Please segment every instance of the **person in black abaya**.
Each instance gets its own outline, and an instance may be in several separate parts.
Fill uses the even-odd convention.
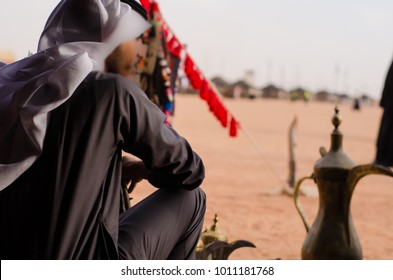
[[[377,142],[377,149],[375,163],[386,166],[393,166],[393,61],[388,71],[386,78],[381,100],[380,105],[383,109],[383,113],[380,125]]]
[[[193,150],[188,142],[173,129],[165,125],[165,116],[159,108],[149,100],[134,82],[117,74],[104,72],[105,59],[115,48],[124,43],[140,47],[140,36],[149,26],[140,11],[116,0],[62,0],[50,15],[39,41],[37,53],[0,69],[0,259],[195,259],[195,247],[202,229],[205,206],[205,195],[200,186],[204,178],[204,167],[201,159]],[[146,179],[159,190],[125,212],[119,213],[121,178],[134,181]],[[122,159],[122,151],[129,153],[142,160]]]

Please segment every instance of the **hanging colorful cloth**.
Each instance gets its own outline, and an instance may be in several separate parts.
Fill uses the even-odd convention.
[[[149,94],[149,98],[158,104],[167,115],[169,117],[174,115],[174,104],[179,67],[182,64],[180,71],[184,71],[185,76],[179,79],[186,78],[190,86],[199,91],[200,98],[207,102],[210,110],[225,129],[229,126],[229,136],[236,137],[238,133],[239,123],[228,110],[225,105],[217,90],[205,77],[186,50],[186,45],[182,45],[163,18],[160,13],[158,5],[154,0],[141,0],[141,3],[150,15],[151,23],[154,27],[150,35],[150,48],[146,64],[144,81],[145,85],[143,88]],[[166,58],[166,61],[161,63],[163,76],[161,84],[165,82],[169,74],[170,84],[170,90],[166,91],[166,100],[164,95],[161,90],[157,91],[149,80],[149,75],[151,76],[156,73],[155,78],[158,82],[162,78],[155,71],[158,57]],[[159,56],[161,48],[165,55]],[[168,64],[171,71],[165,70]],[[161,40],[157,37],[161,32]],[[156,87],[161,88],[157,83]]]
[[[140,86],[145,92],[151,101],[152,101],[167,115],[167,124],[171,125],[172,121],[174,104],[173,87],[171,84],[171,70],[168,64],[167,57],[170,57],[166,47],[165,35],[162,29],[160,21],[160,15],[158,5],[153,0],[148,8],[150,9],[149,16],[149,20],[152,26],[149,32],[147,40],[148,48],[146,59],[141,72],[139,82]]]

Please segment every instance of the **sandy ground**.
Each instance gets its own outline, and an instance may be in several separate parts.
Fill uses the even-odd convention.
[[[186,137],[203,160],[206,168],[206,178],[202,186],[207,195],[208,201],[204,227],[211,227],[214,214],[218,213],[220,229],[227,235],[230,242],[241,239],[254,243],[257,248],[241,248],[232,253],[229,259],[300,259],[301,248],[306,235],[306,231],[291,196],[278,193],[284,186],[289,174],[288,161],[288,129],[294,117],[298,117],[296,154],[297,158],[297,178],[311,175],[315,163],[319,158],[319,146],[330,147],[330,134],[333,128],[331,121],[335,105],[331,103],[312,102],[308,103],[261,99],[251,100],[241,100],[225,99],[225,103],[229,110],[239,121],[242,127],[237,138],[229,137],[228,130],[221,127],[219,123],[209,111],[206,103],[195,95],[178,95],[177,97],[176,114],[174,126],[179,133]],[[362,246],[364,259],[393,259],[393,217],[392,213],[393,187],[393,178],[377,175],[371,175],[361,180],[356,187],[351,204],[352,217]],[[341,104],[340,108],[343,119],[341,130],[344,135],[344,150],[358,164],[373,162],[375,151],[375,143],[382,111],[377,105],[363,106],[360,112],[352,110],[351,104]],[[301,200],[309,221],[312,224],[318,209],[318,196],[302,196]],[[133,203],[136,203],[154,189],[146,183],[141,183],[133,195]],[[316,187],[312,181],[305,181],[305,187],[317,191]]]

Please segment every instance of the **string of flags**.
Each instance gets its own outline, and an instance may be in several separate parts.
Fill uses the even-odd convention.
[[[221,96],[221,95],[210,81],[206,77],[186,50],[181,43],[162,16],[157,2],[153,0],[140,0],[142,5],[147,11],[149,15],[151,11],[159,15],[156,19],[162,30],[167,50],[175,57],[179,60],[183,58],[184,61],[183,66],[186,75],[192,88],[198,91],[200,98],[206,102],[211,112],[225,129],[229,127],[229,135],[232,137],[236,137],[240,126],[238,121],[225,105]]]

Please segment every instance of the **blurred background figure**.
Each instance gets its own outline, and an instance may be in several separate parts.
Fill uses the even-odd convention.
[[[361,108],[361,103],[360,98],[357,97],[353,99],[353,109],[359,111]]]
[[[382,165],[389,166],[393,166],[393,61],[388,71],[380,103],[380,105],[383,109],[383,113],[380,126],[377,142],[377,150],[375,162]]]

